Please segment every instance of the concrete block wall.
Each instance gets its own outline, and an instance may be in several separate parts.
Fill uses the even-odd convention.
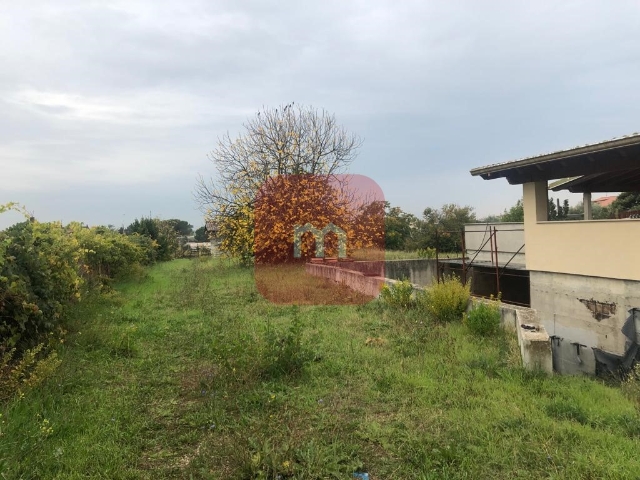
[[[636,281],[546,272],[530,271],[531,307],[537,311],[540,320],[551,337],[555,370],[561,373],[570,374],[584,373],[589,374],[596,374],[596,364],[594,348],[613,355],[624,356],[635,340],[626,336],[622,330],[629,317],[629,311],[633,308],[640,308],[640,282]],[[584,261],[599,261],[591,258]]]

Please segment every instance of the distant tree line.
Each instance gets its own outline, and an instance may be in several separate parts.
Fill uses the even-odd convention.
[[[462,250],[460,233],[463,229],[465,223],[484,222],[492,223],[503,222],[524,222],[523,200],[519,199],[514,205],[507,209],[500,215],[491,215],[477,220],[473,207],[453,204],[445,204],[440,209],[426,208],[420,218],[386,202],[385,207],[385,247],[389,250],[418,250],[437,247],[441,251],[452,252]],[[621,213],[631,211],[640,210],[640,192],[626,192],[620,194],[610,206],[604,207],[594,203],[592,207],[593,219],[615,218]],[[583,218],[584,208],[582,201],[572,206],[568,200],[550,197],[548,201],[548,219],[552,221],[579,219]]]
[[[462,241],[460,233],[463,229],[465,223],[472,223],[477,221],[473,208],[469,206],[462,207],[455,204],[445,204],[440,209],[426,208],[421,217],[405,212],[400,207],[392,207],[387,201],[385,207],[385,248],[389,250],[420,250],[437,248],[441,251],[454,252],[462,249]]]

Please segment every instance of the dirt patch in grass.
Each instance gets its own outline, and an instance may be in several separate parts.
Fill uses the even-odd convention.
[[[318,305],[354,305],[363,304],[373,300],[373,297],[365,295],[355,291],[344,285],[337,284],[331,280],[312,276],[306,273],[304,263],[287,265],[261,265],[255,269],[255,279],[258,290],[267,300],[277,304]]]

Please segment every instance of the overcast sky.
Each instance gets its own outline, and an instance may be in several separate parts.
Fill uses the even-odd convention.
[[[639,109],[640,101],[640,1],[534,1],[527,2],[383,1],[171,1],[0,1],[0,203],[20,201],[41,220],[83,221],[90,224],[127,224],[142,215],[185,219],[196,226],[204,224],[192,198],[197,174],[214,174],[207,156],[223,133],[238,134],[243,121],[263,107],[292,102],[323,108],[335,114],[339,122],[365,139],[351,170],[377,180],[389,202],[419,215],[425,207],[453,203],[473,205],[480,216],[500,212],[520,198],[521,188],[501,180],[485,181],[468,173],[471,168],[624,135],[640,130]],[[13,215],[0,215],[0,229],[19,219]]]

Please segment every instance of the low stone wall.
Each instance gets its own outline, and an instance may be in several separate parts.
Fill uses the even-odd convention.
[[[361,293],[375,298],[378,297],[383,285],[385,284],[385,278],[381,276],[368,276],[361,272],[331,265],[307,263],[305,266],[306,272],[314,276],[326,278],[331,280],[337,283],[345,285],[352,289]],[[344,262],[347,263],[357,263],[355,262]]]

